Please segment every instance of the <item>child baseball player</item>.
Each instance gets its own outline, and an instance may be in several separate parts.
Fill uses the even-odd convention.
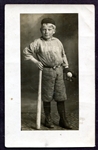
[[[29,49],[27,46],[23,51],[24,55],[26,60],[31,60],[41,71],[42,69],[42,97],[43,105],[45,116],[45,123],[44,125],[49,128],[53,128],[54,126],[51,117],[51,101],[54,99],[57,103],[57,108],[59,116],[60,116],[59,125],[60,126],[66,129],[72,129],[69,125],[66,115],[65,110],[65,104],[64,106],[65,101],[67,98],[65,86],[63,76],[63,72],[65,72],[67,76],[67,77],[72,78],[73,74],[68,68],[69,68],[67,58],[65,53],[64,48],[60,40],[53,36],[54,35],[56,31],[56,27],[55,22],[52,18],[44,18],[41,22],[41,26],[40,30],[42,35],[40,38],[36,39],[30,44]]]

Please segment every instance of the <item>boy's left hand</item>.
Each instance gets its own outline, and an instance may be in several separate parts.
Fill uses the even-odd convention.
[[[74,73],[71,73],[73,72],[68,69],[70,68],[66,68],[63,70],[63,74],[64,72],[66,74],[65,79],[69,81],[74,81],[72,80],[77,77],[76,76]]]

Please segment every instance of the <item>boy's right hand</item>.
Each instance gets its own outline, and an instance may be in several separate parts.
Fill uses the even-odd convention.
[[[36,61],[35,63],[37,67],[41,70],[43,70],[43,65],[40,61]]]

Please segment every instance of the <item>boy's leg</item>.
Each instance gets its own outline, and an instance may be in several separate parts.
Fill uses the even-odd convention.
[[[69,125],[66,115],[65,109],[65,105],[63,104],[65,104],[65,100],[67,100],[67,98],[65,86],[63,76],[63,72],[62,68],[59,68],[56,70],[57,74],[57,78],[55,84],[55,93],[54,97],[56,102],[57,102],[57,108],[60,118],[59,125],[64,128],[68,129],[72,129],[71,128]]]
[[[54,126],[51,119],[51,102],[43,102],[44,111],[45,115],[45,126],[51,128],[55,127]]]
[[[57,109],[60,116],[60,118],[59,125],[64,128],[68,129],[72,129],[69,125],[66,115],[65,108],[64,101],[60,101],[62,102],[57,102]]]
[[[45,126],[51,128],[55,127],[54,126],[51,119],[51,102],[53,98],[54,90],[55,76],[54,71],[53,73],[54,70],[48,68],[44,68],[43,70],[42,83],[42,97],[43,105],[45,116]]]

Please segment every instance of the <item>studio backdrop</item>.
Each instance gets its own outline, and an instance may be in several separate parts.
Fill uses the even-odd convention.
[[[72,118],[71,119],[70,123],[73,122],[74,129],[78,129],[79,121],[78,119],[79,115],[79,99],[78,78],[78,74],[79,70],[78,65],[78,14],[73,14],[69,13],[71,14],[21,14],[20,17],[20,28],[21,34],[20,32],[21,42],[21,48],[20,46],[21,54],[21,102],[21,106],[22,118],[21,116],[22,122],[22,130],[30,130],[35,129],[32,127],[32,123],[29,122],[33,122],[33,118],[35,122],[36,110],[37,95],[38,89],[38,79],[39,71],[37,67],[31,62],[29,60],[27,61],[24,59],[23,50],[25,47],[29,47],[29,44],[39,37],[41,37],[40,29],[41,25],[41,20],[44,18],[49,17],[55,20],[56,26],[56,32],[54,36],[58,38],[63,44],[68,61],[70,70],[76,75],[76,77],[73,82],[67,81],[65,81],[67,94],[68,99],[66,103],[66,106],[69,111],[69,113]],[[27,113],[32,114],[30,120],[30,118],[28,119]],[[72,114],[74,117],[71,116]]]

